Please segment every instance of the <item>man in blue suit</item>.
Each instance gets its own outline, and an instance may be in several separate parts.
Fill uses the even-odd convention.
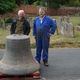
[[[46,15],[46,9],[44,7],[40,7],[39,10],[39,16],[35,18],[33,25],[33,34],[35,38],[36,42],[36,56],[35,57],[36,59],[40,64],[41,58],[42,55],[42,59],[45,66],[48,66],[48,52],[50,37],[53,33],[54,35],[54,33],[56,29],[56,22],[52,20],[49,16]]]

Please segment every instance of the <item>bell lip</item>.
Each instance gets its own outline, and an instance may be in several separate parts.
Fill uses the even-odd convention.
[[[9,35],[5,38],[7,39],[16,40],[23,39],[27,39],[31,37],[29,35],[19,34],[11,34],[13,35]]]
[[[13,65],[11,65],[11,68],[10,65],[7,66],[6,64],[3,63],[0,61],[0,64],[1,66],[0,66],[0,73],[2,73],[2,74],[6,74],[6,75],[28,75],[35,72],[35,71],[38,71],[40,69],[40,65],[38,63],[35,63],[33,66],[29,67],[24,66],[23,68],[19,68],[15,66],[12,68]],[[9,67],[8,67],[9,66]]]

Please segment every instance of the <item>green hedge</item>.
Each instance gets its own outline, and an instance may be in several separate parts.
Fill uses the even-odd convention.
[[[6,13],[6,12],[14,10],[15,6],[16,8],[15,0],[2,0],[4,1],[1,0],[0,3],[0,14]]]

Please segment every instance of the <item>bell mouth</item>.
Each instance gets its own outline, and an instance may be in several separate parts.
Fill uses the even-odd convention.
[[[33,73],[34,72],[39,70],[40,69],[40,65],[39,64],[34,62],[35,63],[24,64],[22,67],[19,63],[19,65],[13,65],[5,64],[1,62],[0,63],[0,71],[2,74],[11,75],[28,75]]]

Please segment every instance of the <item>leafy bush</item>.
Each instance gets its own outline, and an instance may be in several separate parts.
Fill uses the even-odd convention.
[[[7,18],[5,21],[5,23],[12,23],[13,19],[11,18]]]
[[[5,12],[12,11],[16,6],[15,1],[13,0],[2,0],[4,1],[1,0],[0,3],[0,14],[7,13]]]
[[[36,5],[40,5],[40,1],[36,1],[32,4]]]

